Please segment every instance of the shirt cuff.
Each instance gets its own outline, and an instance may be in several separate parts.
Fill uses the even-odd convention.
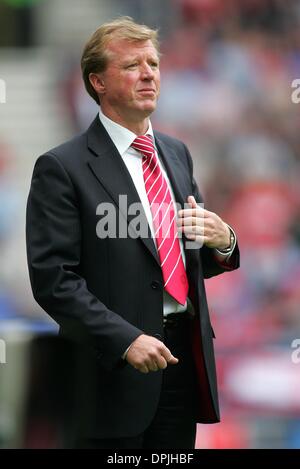
[[[228,227],[230,231],[231,237],[230,235],[231,241],[229,249],[224,250],[220,250],[216,248],[215,249],[215,255],[217,259],[221,262],[227,262],[230,258],[235,249],[237,241],[237,238],[235,233],[232,227],[227,224]]]
[[[124,360],[125,360],[128,352],[132,344],[130,344],[123,354],[121,358]]]

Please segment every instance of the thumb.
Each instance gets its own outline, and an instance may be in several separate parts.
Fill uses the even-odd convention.
[[[192,208],[196,208],[198,207],[195,199],[194,196],[188,196],[187,200],[191,207]]]
[[[177,359],[179,358],[177,358],[172,355],[170,359],[168,361],[168,365],[172,365],[177,364],[179,360]]]

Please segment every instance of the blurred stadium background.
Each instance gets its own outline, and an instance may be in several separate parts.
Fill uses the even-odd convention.
[[[207,208],[221,214],[237,230],[242,254],[242,268],[235,273],[206,281],[215,332],[222,415],[222,423],[218,425],[198,425],[197,448],[300,448],[300,362],[300,355],[291,345],[300,347],[300,104],[291,103],[292,81],[300,76],[300,0],[0,0],[0,84],[3,88],[0,103],[0,335],[2,351],[0,367],[0,447],[39,447],[55,445],[47,418],[26,430],[26,403],[30,402],[32,415],[37,415],[42,394],[36,393],[28,400],[29,345],[34,337],[55,330],[55,326],[37,306],[32,297],[27,273],[24,231],[26,201],[34,162],[40,154],[87,127],[98,110],[82,86],[79,64],[82,48],[91,33],[104,21],[125,14],[159,29],[162,46],[162,91],[158,109],[152,118],[155,128],[181,138],[189,145],[194,161],[196,178],[205,197]],[[49,357],[40,356],[39,371],[47,369]],[[6,84],[6,103],[2,94]]]

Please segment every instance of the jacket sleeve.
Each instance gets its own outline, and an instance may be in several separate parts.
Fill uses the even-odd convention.
[[[119,366],[122,355],[126,349],[142,332],[105,306],[102,302],[89,291],[85,280],[80,274],[81,250],[81,231],[80,214],[75,189],[70,177],[61,162],[54,154],[49,153],[41,156],[37,161],[34,170],[27,204],[26,225],[27,259],[31,284],[34,297],[40,306],[73,338],[89,345],[96,354],[100,364],[108,370]]]
[[[231,271],[239,268],[240,257],[238,243],[236,243],[235,249],[231,255],[229,261],[225,262],[220,262],[215,254],[214,249],[204,246],[200,249],[200,253],[203,271],[204,278],[209,278],[223,273],[227,271]],[[192,183],[192,195],[194,196],[197,203],[203,203],[203,199],[200,194],[197,184],[193,176],[193,164],[191,156],[186,146],[184,145]]]

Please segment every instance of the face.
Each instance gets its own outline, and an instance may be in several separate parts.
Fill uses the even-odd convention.
[[[109,53],[109,59],[107,69],[102,73],[97,75],[99,79],[94,81],[94,86],[99,86],[96,90],[100,96],[101,106],[104,113],[110,117],[123,121],[132,121],[146,118],[155,110],[160,88],[160,78],[158,53],[150,40],[139,42],[131,42],[119,39],[111,41],[108,45]]]

